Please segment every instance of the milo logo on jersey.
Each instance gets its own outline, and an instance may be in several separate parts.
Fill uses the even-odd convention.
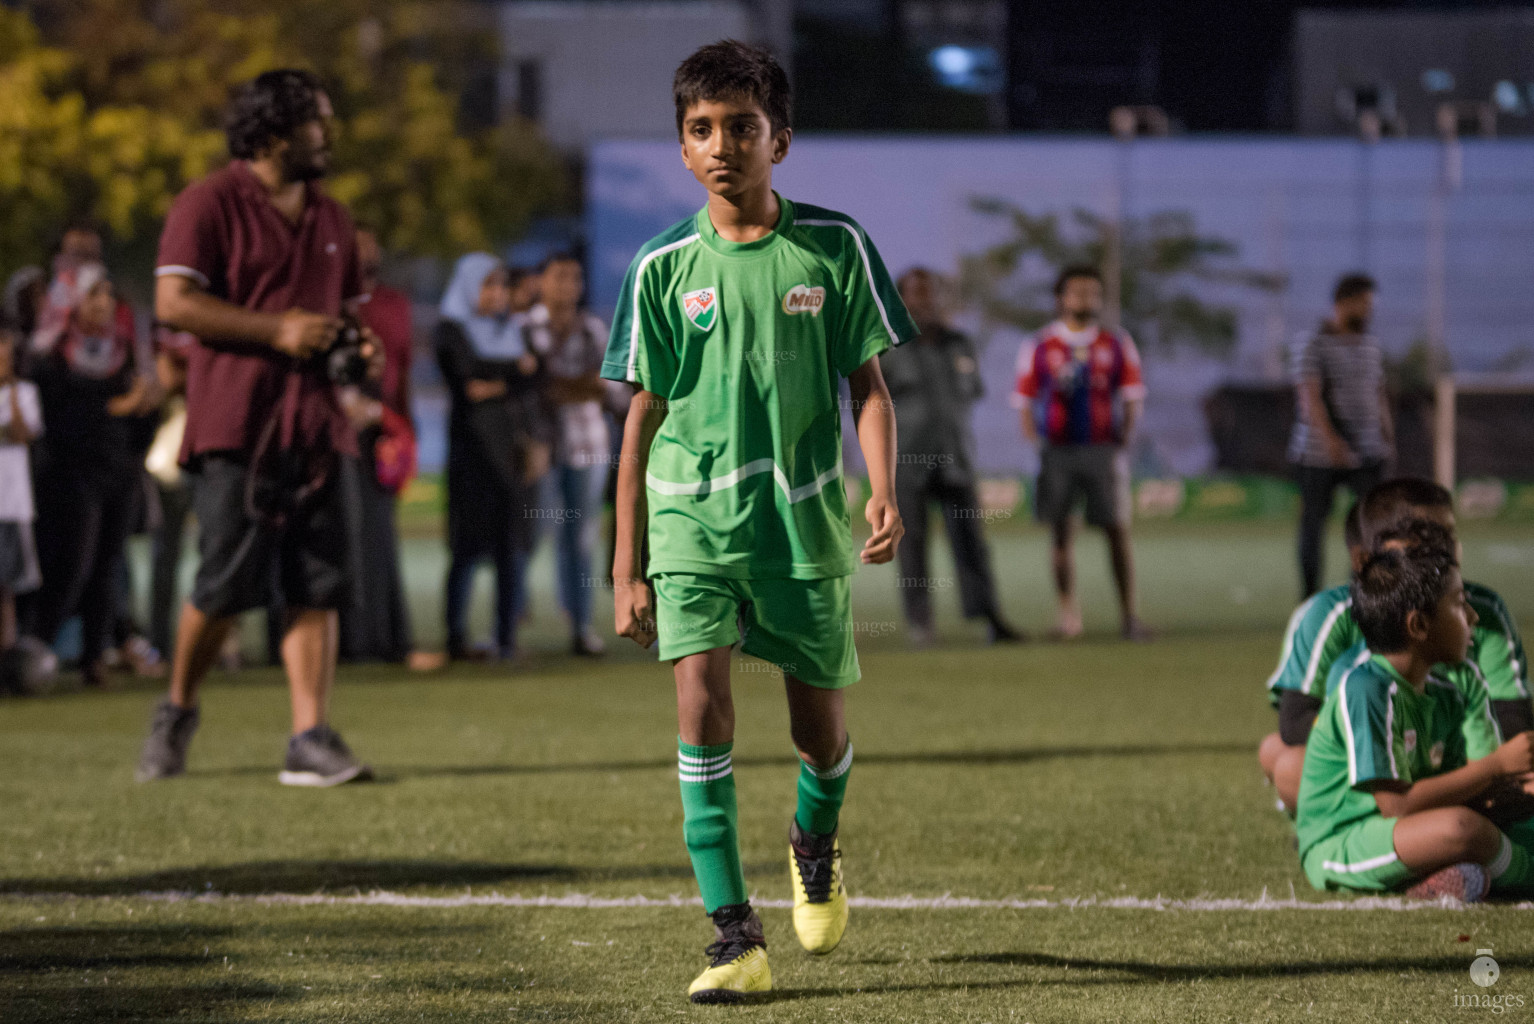
[[[717,320],[717,293],[715,288],[710,287],[682,294],[682,300],[684,312],[690,322],[705,332],[710,331]]]
[[[810,287],[800,284],[790,289],[783,297],[782,308],[785,313],[790,315],[804,313],[817,317],[824,304],[826,293],[822,286]]]

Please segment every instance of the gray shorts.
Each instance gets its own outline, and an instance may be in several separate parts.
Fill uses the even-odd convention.
[[[1065,445],[1043,447],[1035,500],[1035,515],[1039,522],[1053,524],[1066,520],[1072,513],[1079,499],[1084,499],[1086,523],[1095,527],[1128,526],[1131,518],[1130,476],[1127,453],[1119,446],[1102,444]]]

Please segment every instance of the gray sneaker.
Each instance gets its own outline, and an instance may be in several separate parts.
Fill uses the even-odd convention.
[[[339,734],[326,725],[320,725],[290,738],[283,771],[278,776],[282,785],[325,788],[350,782],[370,780],[373,776],[371,768],[357,760]]]
[[[184,774],[187,749],[200,721],[199,708],[180,708],[168,699],[163,699],[155,708],[149,735],[146,739],[134,778],[140,783],[177,777]]]

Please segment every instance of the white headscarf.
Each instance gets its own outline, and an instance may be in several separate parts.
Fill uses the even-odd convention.
[[[463,329],[476,353],[484,359],[515,360],[524,354],[525,348],[521,327],[523,318],[485,316],[478,312],[480,294],[486,278],[504,266],[502,262],[490,253],[476,252],[463,256],[457,263],[440,305],[442,318],[453,322]]]

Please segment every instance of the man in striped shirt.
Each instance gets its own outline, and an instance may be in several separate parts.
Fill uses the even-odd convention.
[[[1364,274],[1349,274],[1340,279],[1334,290],[1333,313],[1315,333],[1303,339],[1294,351],[1292,368],[1297,402],[1288,455],[1296,467],[1302,502],[1298,547],[1303,599],[1318,592],[1324,559],[1323,536],[1338,485],[1346,484],[1358,500],[1383,478],[1386,465],[1393,453],[1394,438],[1380,345],[1368,332],[1376,284]]]

